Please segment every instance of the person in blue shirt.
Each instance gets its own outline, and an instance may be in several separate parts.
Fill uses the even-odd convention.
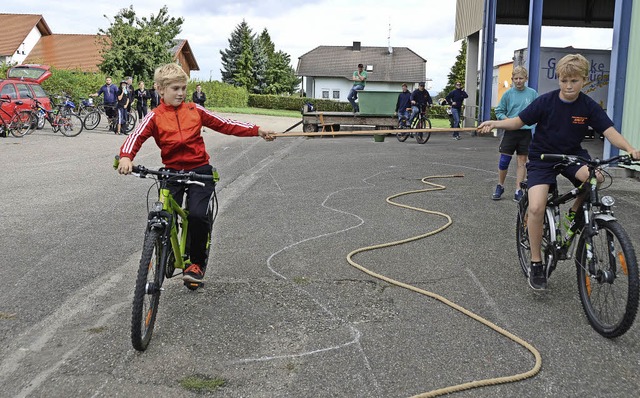
[[[95,97],[103,95],[103,102],[106,116],[110,118],[116,115],[117,95],[118,87],[112,83],[112,78],[107,76],[105,80],[105,84],[100,88],[97,93],[91,94],[89,96]]]
[[[505,131],[499,147],[500,156],[498,164],[498,184],[492,196],[492,200],[500,200],[503,193],[506,178],[512,157],[515,151],[517,158],[516,187],[514,197],[514,201],[518,201],[524,196],[519,184],[525,179],[528,148],[532,138],[531,130],[532,126],[523,126],[521,129],[512,131]],[[512,76],[513,87],[504,93],[501,99],[495,109],[495,113],[498,120],[502,120],[516,116],[532,102],[538,95],[535,90],[524,85],[528,79],[528,72],[523,66],[518,66],[513,69]]]
[[[464,99],[468,98],[468,94],[466,92],[462,87],[462,84],[459,82],[455,82],[455,89],[450,92],[445,98],[451,107],[452,114],[454,122],[454,127],[460,127],[460,121],[461,109]],[[454,131],[452,135],[453,139],[460,140],[460,131]]]
[[[425,87],[425,82],[420,82],[417,89],[414,90],[411,94],[411,106],[412,110],[410,120],[413,121],[417,114],[420,112],[426,111],[427,107],[432,105],[432,99],[429,93]]]
[[[409,115],[411,108],[411,94],[408,90],[408,87],[406,83],[403,83],[401,87],[402,87],[402,92],[398,96],[394,114],[398,116],[399,125],[406,127],[408,127]]]
[[[487,133],[496,127],[508,130],[517,130],[524,126],[537,124],[529,149],[527,169],[528,177],[528,228],[531,256],[531,264],[529,272],[529,285],[536,290],[546,289],[547,285],[545,267],[542,262],[541,247],[544,214],[550,185],[555,184],[558,174],[562,174],[576,186],[587,180],[589,173],[586,165],[577,165],[559,168],[557,163],[542,161],[539,155],[560,153],[590,158],[588,152],[580,146],[590,127],[602,134],[614,146],[627,152],[636,160],[640,159],[640,151],[632,146],[615,128],[612,122],[600,105],[580,91],[586,83],[590,67],[589,61],[581,54],[570,54],[563,57],[556,65],[559,83],[559,89],[541,95],[515,117],[497,121],[486,121],[477,126],[480,132]],[[581,198],[577,198],[571,209],[575,214],[582,202]]]

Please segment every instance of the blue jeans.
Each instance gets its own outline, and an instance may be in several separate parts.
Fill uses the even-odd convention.
[[[413,107],[412,105],[411,115],[409,120],[410,122],[409,124],[410,126],[416,116],[420,113],[420,107],[415,105]]]
[[[410,122],[412,119],[410,118],[410,114],[408,110],[404,109],[403,110],[399,109],[397,112],[397,113],[399,124],[402,122],[403,118],[405,119],[404,125],[408,127],[410,126]]]
[[[453,127],[460,127],[460,113],[461,109],[452,107],[451,109],[453,118]],[[455,131],[454,133],[453,131],[453,137],[457,137],[461,134],[460,133],[459,131]]]
[[[357,98],[357,91],[363,90],[364,89],[364,85],[356,84],[357,85],[353,85],[349,93],[347,98],[348,100],[351,104],[353,108],[354,112],[359,112],[359,107],[357,103],[355,101]]]

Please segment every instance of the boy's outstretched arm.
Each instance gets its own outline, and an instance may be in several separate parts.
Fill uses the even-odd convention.
[[[614,146],[625,151],[631,155],[634,160],[640,160],[640,150],[634,148],[614,127],[610,127],[602,133],[610,142]]]
[[[275,140],[274,131],[268,130],[264,130],[261,128],[259,128],[258,133],[258,135],[267,141],[271,141]]]
[[[478,132],[483,133],[487,133],[491,132],[491,130],[500,128],[501,129],[512,131],[521,129],[525,124],[518,116],[502,120],[488,120],[481,123],[477,128]]]

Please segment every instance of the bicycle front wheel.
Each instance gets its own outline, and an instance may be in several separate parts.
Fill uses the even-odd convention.
[[[127,133],[131,132],[134,128],[137,121],[137,117],[132,113],[128,113],[127,120],[127,122],[125,126],[125,131],[123,132]]]
[[[400,143],[406,141],[409,135],[409,133],[407,132],[400,132],[396,133],[396,137]]]
[[[30,132],[32,128],[37,124],[37,122],[31,111],[25,111],[20,112],[12,118],[9,129],[12,135],[16,137],[22,137]]]
[[[86,114],[83,121],[84,125],[84,128],[88,130],[92,130],[96,128],[99,124],[101,120],[101,115],[99,111],[95,110]]]
[[[161,287],[163,279],[162,264],[162,252],[163,248],[161,236],[161,232],[153,229],[147,232],[145,236],[144,244],[137,277],[132,308],[131,337],[132,344],[135,349],[139,351],[145,351],[151,339],[157,313],[161,291]]]
[[[597,232],[591,239],[591,249],[593,256],[589,261],[586,233],[582,233],[577,245],[575,261],[579,294],[586,316],[592,327],[601,335],[608,338],[618,337],[626,332],[632,325],[637,314],[639,294],[639,280],[637,260],[631,241],[626,232],[618,222],[613,220],[607,221],[597,219],[596,222]],[[593,269],[593,275],[589,270],[590,265]]]
[[[415,133],[416,139],[416,140],[419,144],[423,144],[427,142],[431,136],[431,132],[417,132],[419,133]],[[418,127],[419,129],[432,128],[430,120],[426,118],[422,118],[419,122]]]
[[[68,137],[74,137],[78,135],[82,132],[83,128],[83,122],[81,118],[75,114],[71,113],[67,115],[62,117],[61,116],[59,123],[60,130],[62,134]]]

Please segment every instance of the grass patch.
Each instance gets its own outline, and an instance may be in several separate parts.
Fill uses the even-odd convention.
[[[201,392],[212,392],[225,385],[225,381],[220,378],[213,378],[206,376],[195,375],[197,376],[190,376],[183,378],[180,382],[181,387],[185,389],[190,391]]]
[[[308,278],[298,276],[293,278],[294,283],[298,284],[299,285],[308,285],[310,282]]]
[[[292,117],[303,119],[300,111],[282,110],[273,109],[255,108],[248,107],[244,108],[228,107],[217,107],[211,108],[214,112],[223,113],[246,114],[262,115],[269,116]]]
[[[88,329],[87,328],[87,332],[91,333],[92,334],[96,334],[101,333],[107,330],[107,328],[106,326],[102,326],[100,327],[96,327]]]
[[[16,314],[14,313],[0,312],[0,320],[4,320],[13,319],[16,317]]]

